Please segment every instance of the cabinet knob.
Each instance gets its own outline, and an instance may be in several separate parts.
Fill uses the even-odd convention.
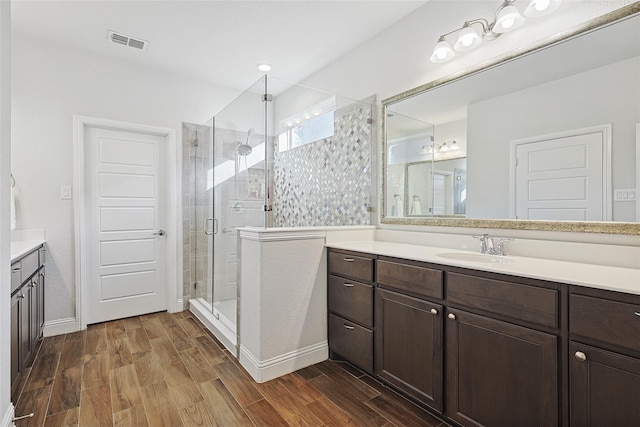
[[[431,314],[437,315],[438,313],[438,311],[434,308],[433,307],[430,311]]]
[[[582,362],[586,361],[587,357],[586,354],[580,351],[577,351],[575,354],[576,359],[577,359]]]
[[[450,319],[455,320],[456,318],[455,314],[451,313],[449,313],[447,317]]]

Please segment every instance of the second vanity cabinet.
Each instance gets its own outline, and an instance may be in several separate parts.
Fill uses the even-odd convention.
[[[11,394],[15,393],[23,378],[23,374],[30,365],[36,353],[43,336],[44,320],[45,275],[44,266],[44,248],[41,246],[26,254],[19,259],[12,262],[11,317]]]
[[[338,326],[330,326],[329,339],[331,354],[350,361],[400,393],[433,410],[454,424],[464,426],[640,426],[640,296],[495,273],[331,248],[329,252],[329,297],[330,325],[337,315],[342,329],[347,325],[359,326],[367,331],[366,341],[342,339]],[[348,282],[341,279],[356,276],[361,280],[363,297],[349,296],[341,292]],[[366,260],[366,278],[348,267],[359,257]],[[370,302],[374,308],[372,316],[367,306]]]

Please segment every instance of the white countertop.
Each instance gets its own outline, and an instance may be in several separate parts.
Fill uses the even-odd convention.
[[[333,248],[400,258],[479,270],[576,285],[640,295],[640,269],[624,268],[526,257],[506,256],[512,263],[490,263],[454,260],[438,256],[443,253],[464,253],[469,254],[473,252],[452,249],[408,244],[377,241],[358,241],[354,242],[330,243],[325,246]]]
[[[11,241],[11,262],[13,262],[19,258],[37,248],[45,243],[45,239],[36,239],[32,240]]]

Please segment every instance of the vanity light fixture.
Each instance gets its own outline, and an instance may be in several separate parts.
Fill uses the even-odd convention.
[[[257,65],[258,70],[263,72],[267,72],[271,71],[272,68],[271,65],[270,65],[266,63],[261,63]]]
[[[518,0],[504,0],[495,13],[493,23],[482,18],[465,21],[462,26],[440,36],[429,61],[436,63],[442,63],[451,60],[455,55],[455,51],[463,51],[470,50],[476,47],[484,40],[490,41],[494,40],[502,34],[513,30],[521,26],[525,20],[518,9],[514,4]],[[539,17],[551,13],[559,7],[561,0],[531,0],[524,13],[528,17]],[[459,33],[452,49],[446,37],[454,33]]]

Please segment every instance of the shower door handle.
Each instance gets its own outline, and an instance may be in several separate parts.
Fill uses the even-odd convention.
[[[203,226],[204,232],[205,234],[210,235],[217,234],[218,230],[218,220],[214,218],[206,218],[203,222]],[[210,231],[208,227],[207,228],[207,224],[210,220],[213,224],[213,231]]]

